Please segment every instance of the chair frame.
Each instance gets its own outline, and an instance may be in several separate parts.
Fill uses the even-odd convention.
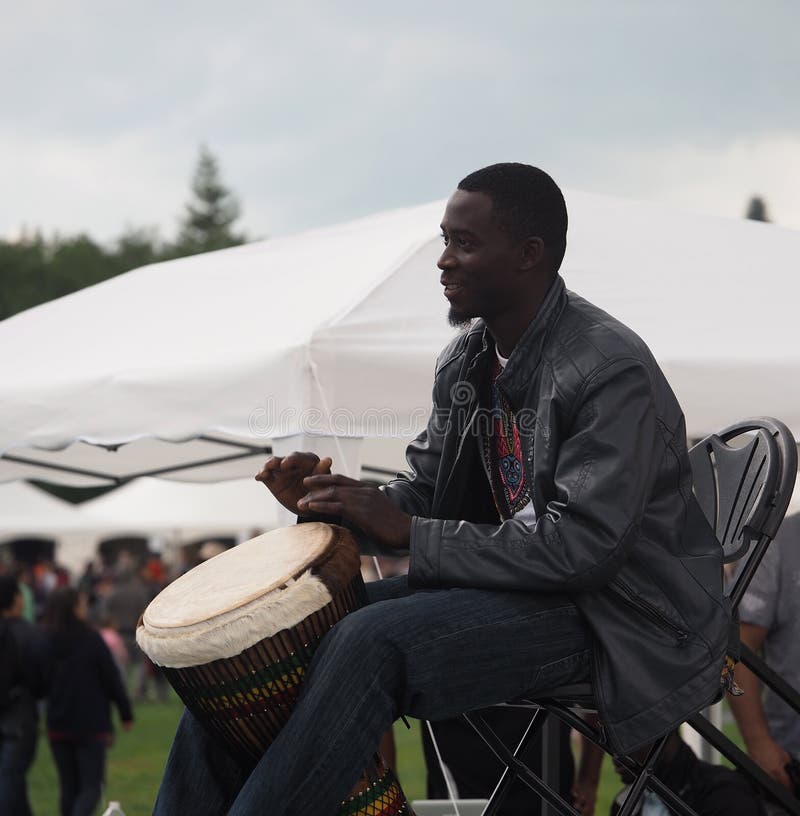
[[[797,475],[797,445],[789,429],[781,421],[764,417],[741,421],[703,439],[690,450],[696,498],[722,545],[726,564],[749,556],[741,565],[728,595],[735,610],[786,512]],[[580,816],[577,810],[557,793],[557,751],[550,750],[558,736],[557,719],[568,724],[610,754],[602,724],[595,728],[584,720],[581,713],[597,713],[590,685],[584,684],[559,689],[503,704],[532,711],[531,721],[515,750],[505,745],[477,712],[462,715],[506,767],[482,815],[499,815],[504,798],[514,780],[519,779],[543,798],[543,815]],[[655,766],[669,735],[654,741],[643,763],[629,756],[615,758],[636,776],[617,816],[630,816],[638,806],[646,789],[654,791],[677,816],[698,816],[692,809],[654,774]],[[800,801],[765,773],[699,711],[686,722],[754,782],[773,797],[793,816],[800,816]],[[800,694],[765,665],[763,660],[742,645],[741,660],[800,713]],[[541,733],[544,737],[542,774],[537,774],[519,759],[526,746]],[[731,446],[733,440],[744,444]]]

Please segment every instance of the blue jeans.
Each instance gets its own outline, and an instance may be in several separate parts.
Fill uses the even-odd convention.
[[[371,604],[348,615],[329,632],[317,650],[291,720],[248,776],[215,744],[193,716],[185,712],[178,727],[155,807],[154,816],[175,816],[186,813],[225,814],[232,816],[295,816],[335,814],[378,745],[381,736],[400,715],[436,720],[504,701],[528,691],[588,680],[590,671],[590,637],[577,609],[565,596],[458,589],[412,592],[404,575],[367,585]]]

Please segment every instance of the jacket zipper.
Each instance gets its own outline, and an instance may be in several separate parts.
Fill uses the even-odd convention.
[[[622,601],[663,629],[667,629],[674,635],[678,646],[684,646],[689,634],[670,620],[657,608],[637,595],[625,584],[621,580],[615,579],[610,582],[609,586]]]

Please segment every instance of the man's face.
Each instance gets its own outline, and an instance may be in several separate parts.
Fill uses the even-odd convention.
[[[453,326],[466,325],[472,318],[481,317],[490,322],[518,303],[519,281],[519,264],[521,260],[521,245],[510,237],[497,223],[492,212],[492,201],[486,194],[456,190],[447,203],[441,226],[445,247],[437,263],[442,273],[440,279],[450,304],[448,319]]]

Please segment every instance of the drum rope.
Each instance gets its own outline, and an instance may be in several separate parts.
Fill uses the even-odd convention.
[[[446,767],[441,755],[430,721],[425,720],[425,724],[428,730],[447,789],[450,800],[453,805],[456,816],[460,816],[455,794],[449,772]],[[318,372],[318,367],[315,361],[309,358],[309,366],[315,383],[319,393],[324,412],[330,418],[331,412]],[[351,478],[356,478],[351,473],[338,435],[333,434],[333,438],[336,449],[346,475]],[[373,555],[372,559],[379,580],[383,579],[382,571],[377,556]]]

